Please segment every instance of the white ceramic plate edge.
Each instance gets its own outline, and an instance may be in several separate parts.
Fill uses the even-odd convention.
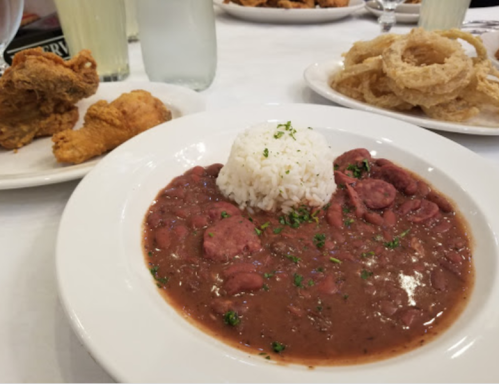
[[[304,72],[304,77],[305,81],[310,88],[320,95],[333,102],[346,107],[370,112],[397,119],[426,128],[443,131],[450,132],[473,135],[494,136],[499,136],[499,128],[491,128],[445,122],[420,117],[412,116],[404,113],[392,111],[372,106],[358,101],[348,97],[332,89],[329,85],[329,80],[333,74],[341,68],[341,60],[332,60],[330,61],[311,64]]]

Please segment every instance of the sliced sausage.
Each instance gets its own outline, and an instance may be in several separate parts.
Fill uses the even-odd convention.
[[[428,185],[422,181],[418,181],[417,184],[417,192],[421,197],[425,197],[430,193],[430,189]]]
[[[420,208],[412,215],[408,217],[408,221],[416,223],[423,223],[428,220],[436,216],[439,212],[439,208],[436,204],[431,202],[427,200],[422,200]]]
[[[254,225],[248,220],[240,216],[233,216],[219,221],[205,230],[203,243],[204,251],[204,257],[211,260],[219,262],[226,262],[237,255],[248,255],[261,249],[261,243],[259,238],[255,231]]]
[[[364,203],[363,203],[358,194],[351,186],[347,184],[346,187],[348,195],[350,199],[350,201],[355,210],[355,214],[357,218],[362,218],[366,210]]]
[[[436,204],[444,213],[448,213],[453,211],[453,209],[452,205],[448,202],[448,200],[433,191],[432,191],[427,195],[427,199],[432,202]]]
[[[222,218],[222,212],[229,216],[240,216],[241,212],[238,207],[234,205],[227,202],[216,202],[210,204],[207,209],[208,214],[210,218],[214,221],[221,220]]]
[[[337,158],[336,158],[334,162],[335,168],[340,171],[344,172],[349,165],[358,165],[356,166],[362,165],[363,160],[371,161],[371,157],[370,152],[363,148],[357,148],[359,149],[354,149],[346,152],[341,155]]]
[[[394,186],[398,190],[408,195],[414,195],[417,191],[417,183],[415,179],[406,171],[398,166],[392,165],[387,165],[380,168],[379,174],[380,178],[386,181]]]
[[[419,209],[421,206],[421,200],[419,199],[413,199],[415,200],[410,200],[405,202],[398,208],[397,212],[402,215],[405,215],[411,211]]]
[[[233,295],[244,292],[249,292],[261,289],[263,287],[264,281],[262,276],[256,273],[238,273],[228,278],[224,284],[224,288],[228,295]]]
[[[359,181],[360,180],[347,176],[345,173],[337,171],[334,171],[334,178],[336,185],[340,185],[353,184]]]
[[[368,208],[373,209],[382,209],[391,205],[395,199],[396,193],[394,186],[382,180],[372,179],[366,179],[360,181],[356,184],[355,189],[359,196]]]
[[[334,203],[327,209],[326,220],[329,225],[338,229],[342,229],[343,227],[343,217],[342,208],[340,204]]]

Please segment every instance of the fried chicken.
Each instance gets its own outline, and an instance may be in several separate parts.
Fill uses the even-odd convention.
[[[72,128],[78,119],[78,111],[74,104],[84,98],[88,97],[96,92],[99,81],[96,69],[96,63],[89,50],[84,50],[69,61],[65,61],[55,54],[43,52],[42,48],[35,48],[22,51],[15,55],[12,65],[0,79],[0,145],[7,149],[16,149],[30,143],[35,137],[48,135]]]
[[[298,9],[315,8],[315,0],[303,0],[299,1],[283,0],[279,0],[277,4],[279,5],[277,6],[281,8],[292,9]]]
[[[345,7],[349,5],[349,0],[316,0],[316,2],[319,6],[323,8],[338,7]]]
[[[132,137],[146,130],[171,119],[171,113],[160,100],[152,96],[149,92],[142,90],[136,90],[129,93],[123,94],[117,99],[110,103],[102,100],[90,106],[85,116],[83,128],[76,130],[66,130],[53,135],[53,152],[58,162],[78,164],[113,149]]]

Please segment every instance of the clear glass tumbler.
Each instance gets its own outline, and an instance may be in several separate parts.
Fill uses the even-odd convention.
[[[0,0],[0,77],[8,66],[5,62],[3,56],[5,50],[16,34],[20,25],[23,11],[24,1],[22,0]]]
[[[128,44],[126,32],[126,26],[125,5],[123,0],[55,0],[63,32],[71,54],[75,56],[81,49],[90,49],[97,63],[97,70],[101,81],[121,81],[129,75]]]
[[[150,80],[182,85],[198,91],[206,89],[212,83],[216,70],[217,56],[215,18],[212,0],[139,0],[137,4],[141,46],[145,68]]]
[[[137,17],[136,8],[136,0],[125,0],[126,14],[126,25],[128,41],[131,42],[135,42],[139,40],[139,33]]]
[[[440,30],[454,28],[461,28],[463,22],[466,14],[466,12],[469,7],[471,0],[423,0],[421,7],[419,23],[418,25],[426,30]]]

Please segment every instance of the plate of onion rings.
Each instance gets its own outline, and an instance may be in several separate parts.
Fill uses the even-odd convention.
[[[343,61],[339,58],[326,62],[313,64],[305,70],[304,77],[309,87],[322,96],[340,105],[396,118],[430,129],[466,134],[499,136],[499,72],[489,60],[487,50],[480,39],[468,33],[455,29],[443,31],[429,32],[415,27],[408,35],[385,34],[369,41],[357,41],[344,56]],[[469,53],[465,45],[473,47],[473,53]]]

